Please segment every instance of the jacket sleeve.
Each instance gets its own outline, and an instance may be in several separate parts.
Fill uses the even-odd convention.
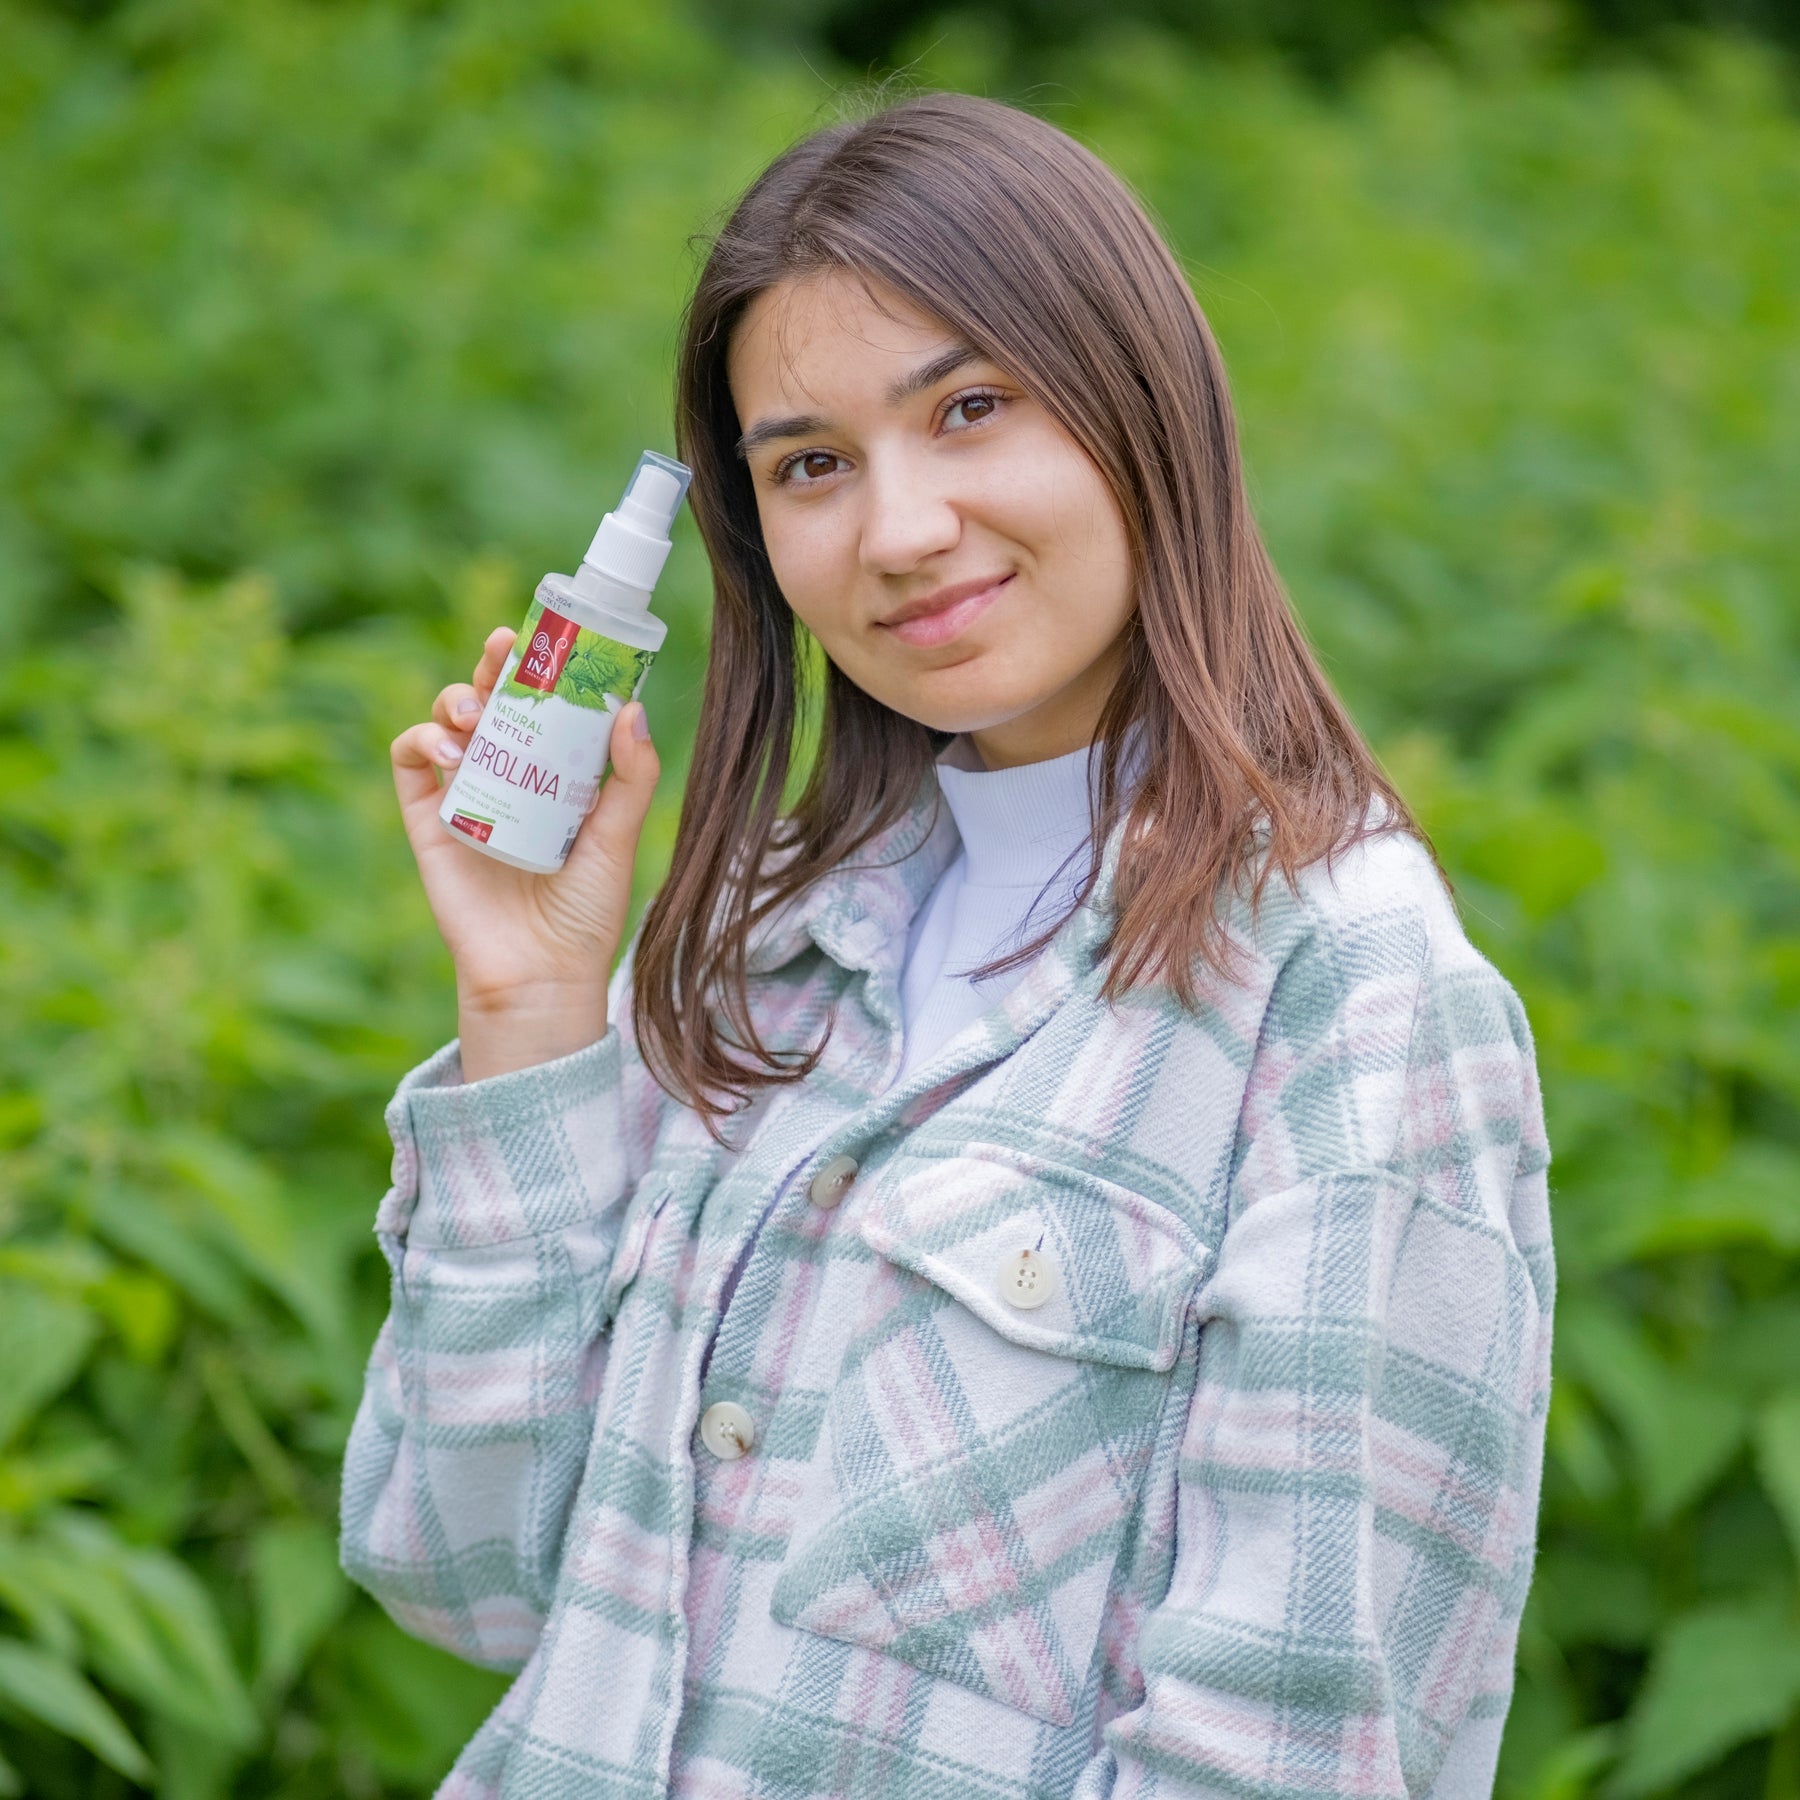
[[[1090,1789],[1124,1800],[1300,1795],[1362,1800],[1473,1800],[1490,1792],[1533,1550],[1548,1387],[1552,1271],[1541,1111],[1528,1029],[1513,991],[1463,940],[1445,906],[1442,921],[1418,920],[1413,954],[1395,956],[1393,939],[1321,934],[1282,969],[1254,1058],[1225,1240],[1201,1294],[1200,1370],[1179,1459],[1171,1585],[1140,1634],[1143,1702],[1113,1721]]]
[[[390,1313],[375,1344],[347,1450],[340,1502],[343,1567],[407,1630],[472,1661],[508,1670],[522,1665],[536,1643],[553,1589],[564,1528],[585,1463],[606,1347],[599,1307],[628,1199],[647,1162],[663,1100],[634,1051],[624,968],[614,982],[609,1033],[595,1045],[547,1064],[463,1085],[454,1042],[404,1079],[386,1114],[394,1145],[393,1182],[377,1213],[376,1233],[391,1270]]]

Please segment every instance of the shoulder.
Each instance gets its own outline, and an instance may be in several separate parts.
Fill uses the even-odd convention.
[[[1523,1007],[1509,982],[1468,939],[1442,876],[1425,846],[1409,834],[1385,831],[1303,869],[1291,885],[1273,876],[1247,929],[1267,986],[1246,1097],[1241,1162],[1254,1187],[1290,1183],[1324,1169],[1412,1165],[1438,1147],[1509,1142],[1522,1156],[1537,1157],[1542,1131],[1532,1043]]]
[[[1257,955],[1272,970],[1271,1003],[1294,1013],[1296,1023],[1374,986],[1422,999],[1431,991],[1479,996],[1523,1026],[1523,1015],[1511,986],[1465,934],[1448,886],[1425,845],[1409,833],[1390,831],[1367,837],[1301,870],[1294,884],[1272,875],[1248,933]]]
[[[1384,994],[1389,1008],[1414,1000],[1438,970],[1486,964],[1466,938],[1444,882],[1425,846],[1409,834],[1385,832],[1360,840],[1301,869],[1292,881],[1271,869],[1258,898],[1238,902],[1231,935],[1261,969],[1267,988],[1268,1025],[1286,1036],[1334,1028],[1346,1004],[1368,1005],[1374,992]]]
[[[1410,1055],[1422,1067],[1436,1055],[1466,1054],[1483,1046],[1524,1066],[1532,1062],[1533,1046],[1523,1004],[1508,979],[1467,937],[1447,885],[1426,847],[1411,835],[1394,832],[1363,840],[1330,865],[1320,864],[1304,872],[1300,886],[1313,950],[1334,958],[1345,971],[1409,986],[1414,997]]]
[[[1366,836],[1304,867],[1291,885],[1272,873],[1266,891],[1271,917],[1280,917],[1286,907],[1285,926],[1299,941],[1315,943],[1375,943],[1387,938],[1420,963],[1435,945],[1463,939],[1449,892],[1426,846],[1408,832],[1389,830]]]

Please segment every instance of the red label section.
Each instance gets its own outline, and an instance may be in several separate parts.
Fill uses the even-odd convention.
[[[453,814],[450,823],[456,829],[481,842],[488,842],[492,831],[492,822],[474,819],[459,812]]]
[[[545,607],[534,626],[531,640],[513,677],[521,685],[546,693],[552,692],[576,643],[578,628],[576,624]]]

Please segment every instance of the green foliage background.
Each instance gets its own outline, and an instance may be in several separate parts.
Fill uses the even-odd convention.
[[[380,1109],[399,1074],[452,1030],[451,988],[392,813],[384,745],[585,540],[643,444],[668,446],[667,375],[689,243],[769,154],[828,107],[836,72],[620,1],[150,1],[78,9],[0,0],[0,1792],[53,1797],[426,1794],[497,1686],[404,1638],[336,1575],[331,1523],[338,1458],[386,1290],[368,1228],[386,1171]],[[1262,517],[1300,608],[1355,710],[1433,829],[1474,935],[1522,990],[1537,1032],[1551,1119],[1563,1295],[1543,1541],[1501,1782],[1508,1797],[1800,1794],[1800,275],[1800,143],[1791,67],[1748,43],[1695,35],[1651,62],[1563,57],[1540,9],[1463,12],[1430,48],[1391,49],[1326,96],[1264,57],[1219,57],[1124,23],[1021,72],[989,26],[951,17],[921,39],[923,79],[1025,97],[1109,155],[1165,219],[1230,358]],[[671,841],[706,634],[706,571],[688,532],[663,588],[672,637],[645,690],[668,769],[643,873],[652,886]]]

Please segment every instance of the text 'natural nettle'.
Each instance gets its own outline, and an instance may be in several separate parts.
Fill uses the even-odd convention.
[[[472,847],[505,862],[542,874],[560,870],[599,791],[617,714],[636,693],[666,634],[667,625],[648,610],[651,595],[670,550],[670,530],[692,477],[686,465],[646,450],[616,511],[606,514],[575,576],[545,575],[440,809],[442,823]]]

